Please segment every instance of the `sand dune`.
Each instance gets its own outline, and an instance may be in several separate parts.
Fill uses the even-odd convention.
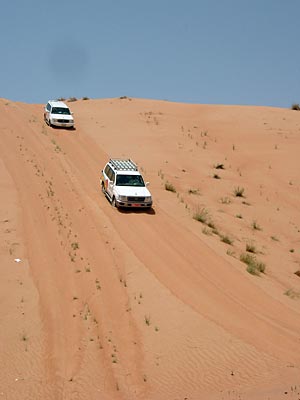
[[[0,169],[1,199],[0,218],[1,256],[0,279],[0,354],[2,362],[0,377],[0,399],[83,399],[167,400],[172,399],[300,399],[300,160],[300,113],[277,108],[210,105],[191,105],[138,99],[122,98],[101,100],[81,100],[69,103],[74,112],[76,130],[53,129],[43,123],[43,105],[31,105],[0,99]],[[120,211],[112,207],[102,193],[99,184],[100,172],[109,157],[129,157],[137,162],[150,186],[154,201],[153,211]],[[250,272],[240,258],[246,255],[257,261]],[[167,182],[173,184],[174,192],[164,189]]]

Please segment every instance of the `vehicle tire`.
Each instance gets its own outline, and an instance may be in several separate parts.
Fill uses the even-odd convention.
[[[101,182],[101,188],[103,193],[105,194],[105,189],[104,184],[105,183]]]
[[[115,197],[114,196],[111,203],[114,208],[117,208],[117,205]]]

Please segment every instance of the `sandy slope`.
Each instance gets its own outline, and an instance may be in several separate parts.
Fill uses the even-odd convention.
[[[289,110],[259,107],[191,105],[125,98],[119,99],[77,101],[70,103],[76,119],[76,130],[51,129],[42,121],[43,107],[0,100],[0,173],[1,179],[0,246],[0,354],[2,362],[0,377],[0,399],[154,399],[300,399],[300,278],[295,274],[300,268],[300,160],[300,113]],[[123,212],[112,208],[99,189],[100,171],[109,157],[130,157],[137,162],[150,186],[154,199],[153,212]],[[251,243],[257,259],[266,265],[265,273],[258,276],[250,275],[239,258]],[[196,221],[192,216],[202,211],[209,213],[206,224]],[[174,185],[176,193],[164,190],[166,181]],[[244,187],[244,197],[236,197],[233,190]],[[221,238],[231,240],[232,244],[224,243]],[[224,169],[215,169],[218,164],[223,164]]]

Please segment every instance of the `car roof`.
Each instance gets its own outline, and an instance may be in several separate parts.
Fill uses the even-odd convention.
[[[141,175],[139,171],[125,170],[115,170],[114,168],[114,172],[118,175]]]
[[[56,107],[69,108],[64,102],[60,101],[53,100],[49,100],[48,102],[52,107]]]

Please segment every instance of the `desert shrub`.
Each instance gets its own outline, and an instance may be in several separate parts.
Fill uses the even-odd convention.
[[[207,226],[211,228],[212,229],[216,229],[215,223],[211,220],[210,219],[207,223]]]
[[[197,189],[189,189],[188,192],[190,194],[198,195],[199,194],[199,190]]]
[[[271,236],[271,239],[275,241],[279,241],[279,239],[275,236]]]
[[[77,98],[75,97],[70,97],[68,100],[68,102],[73,102],[77,101]]]
[[[246,246],[246,251],[250,253],[254,253],[255,254],[257,252],[255,247],[254,244],[250,243],[247,243]]]
[[[215,179],[221,179],[221,178],[218,174],[214,174],[213,177]]]
[[[295,110],[299,111],[300,109],[300,105],[297,103],[293,103],[291,107],[291,110]]]
[[[258,262],[255,257],[255,256],[252,255],[247,253],[242,253],[240,256],[240,261],[241,261],[247,265],[247,272],[248,272],[253,275],[260,275],[260,273],[264,273],[266,268],[265,264],[262,262]]]
[[[202,223],[207,223],[209,219],[209,214],[207,209],[203,207],[198,207],[193,215],[193,219],[194,219]]]
[[[82,99],[83,100],[89,100],[89,97],[84,96]]]
[[[244,197],[244,190],[246,190],[242,187],[237,186],[239,187],[234,188],[234,195],[237,197]]]
[[[230,198],[226,196],[221,198],[220,197],[220,202],[223,204],[230,204],[231,202]]]
[[[165,190],[170,191],[174,193],[176,193],[176,189],[172,183],[166,182],[165,185]]]
[[[257,268],[260,273],[264,273],[266,268],[266,267],[265,263],[261,262],[258,262],[257,264]]]
[[[212,232],[209,228],[205,227],[202,229],[202,233],[206,235],[212,235]]]
[[[221,241],[227,244],[231,245],[233,244],[233,240],[231,239],[226,235],[220,235],[220,237]]]
[[[215,165],[214,168],[216,169],[220,169],[224,170],[225,169],[224,164],[219,163]]]
[[[262,230],[262,229],[257,222],[257,221],[254,220],[252,223],[252,225],[251,225],[254,230]]]
[[[293,298],[291,299],[296,299],[300,298],[300,292],[298,291],[293,290],[295,289],[288,289],[284,294],[287,296]]]

